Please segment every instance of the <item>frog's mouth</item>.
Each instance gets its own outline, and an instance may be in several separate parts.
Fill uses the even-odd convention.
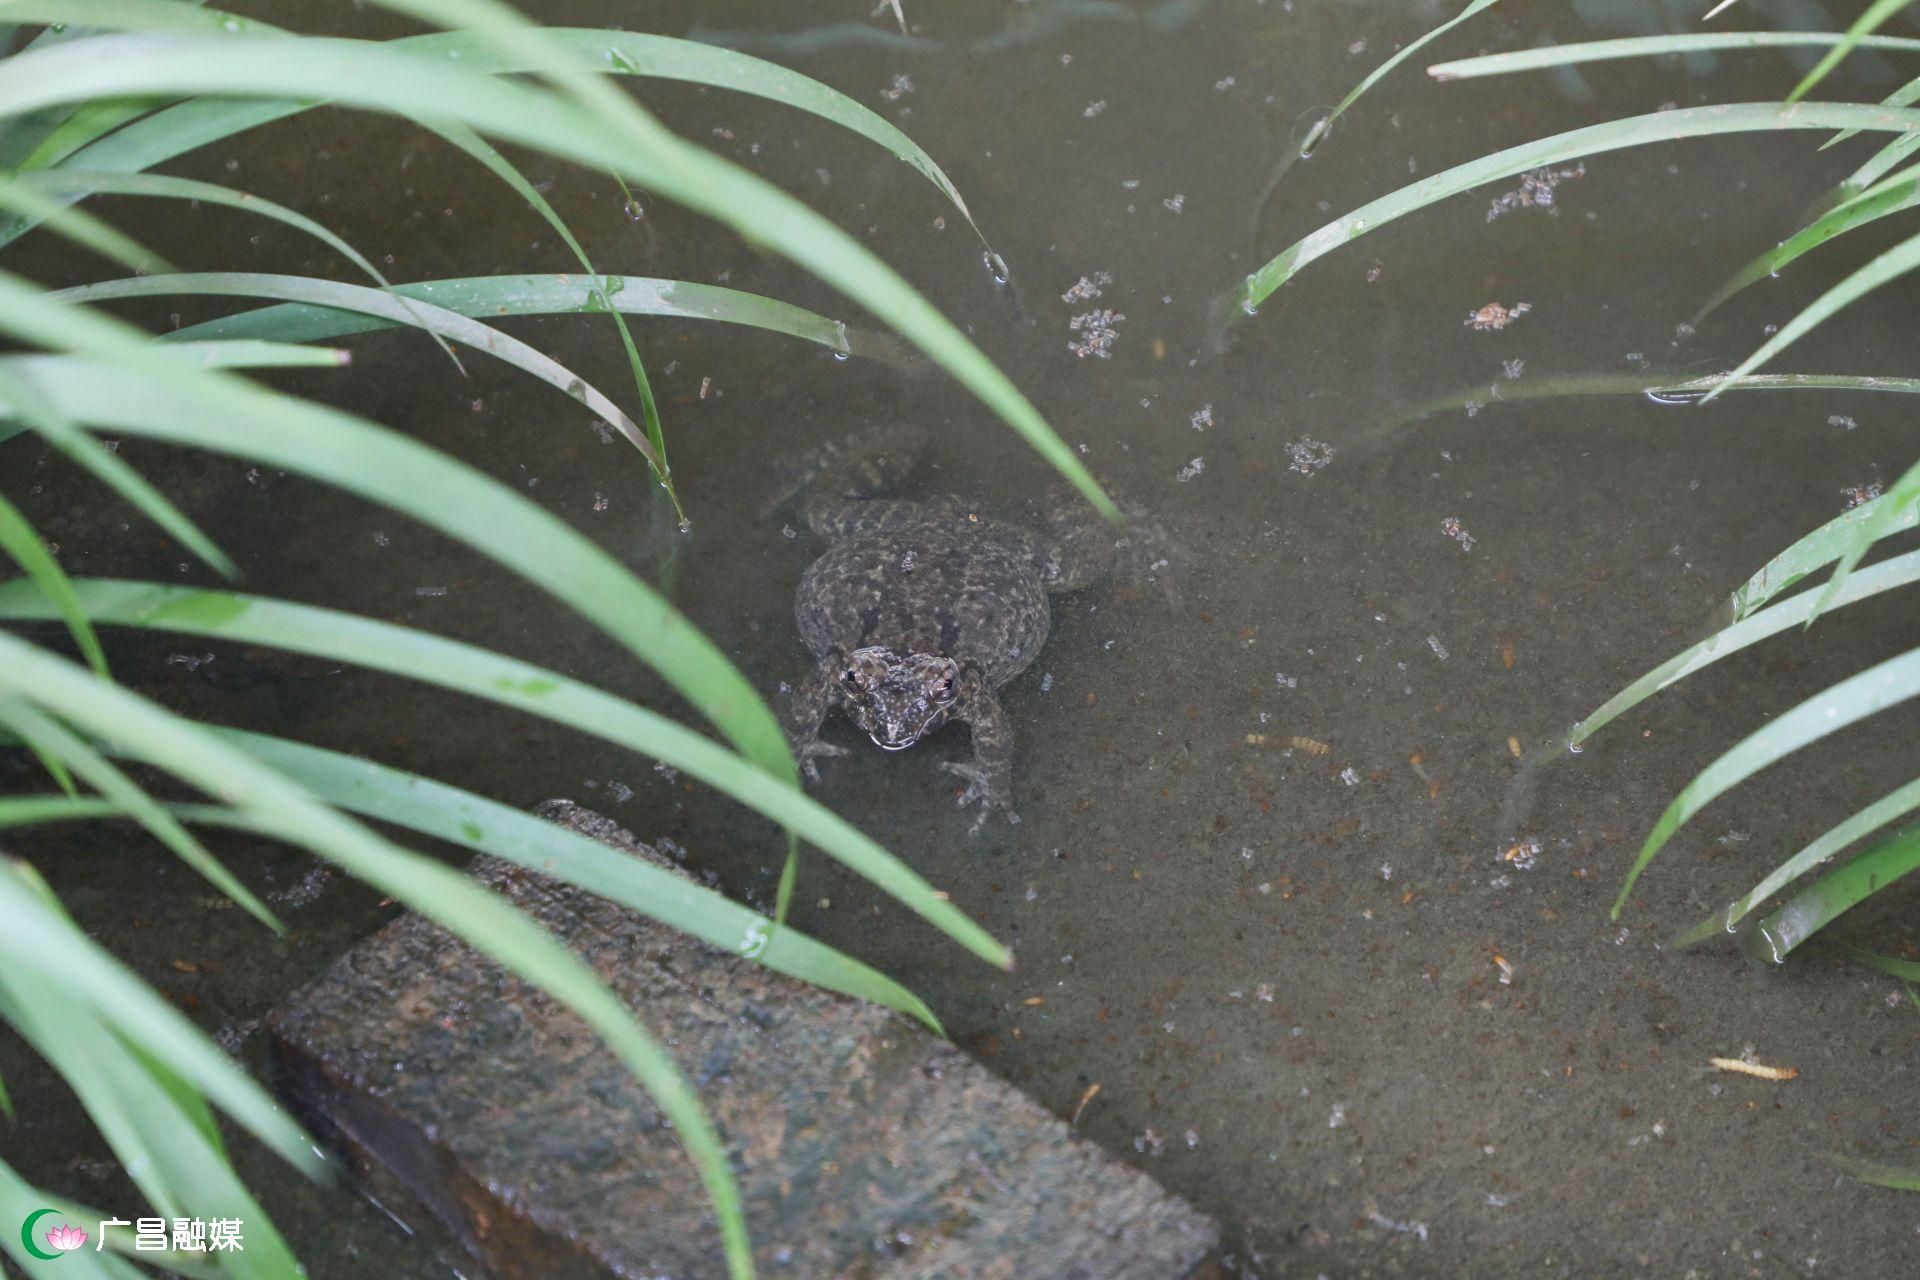
[[[883,739],[880,735],[870,732],[870,738],[877,746],[889,751],[896,751],[905,749],[915,744],[918,739],[918,734],[908,737],[902,741],[894,742]]]

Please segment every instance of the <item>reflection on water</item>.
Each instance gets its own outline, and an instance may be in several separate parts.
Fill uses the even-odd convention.
[[[1857,246],[1810,256],[1690,330],[1683,321],[1873,144],[1817,155],[1805,135],[1606,154],[1551,194],[1489,219],[1490,188],[1386,227],[1312,265],[1212,353],[1208,309],[1268,253],[1374,196],[1492,149],[1619,114],[1779,95],[1799,62],[1777,51],[1438,85],[1410,64],[1267,191],[1291,132],[1444,11],[1416,4],[902,2],[910,34],[862,0],[815,7],[721,0],[662,12],[660,29],[736,44],[818,76],[906,130],[947,170],[1012,274],[1016,305],[979,269],[981,248],[921,177],[850,134],[747,98],[662,84],[639,92],[672,126],[798,193],[872,246],[972,334],[1093,466],[1121,478],[1193,557],[1176,612],[1107,588],[1061,598],[1043,656],[1005,690],[1022,824],[974,834],[936,760],[966,758],[958,727],[897,755],[856,746],[817,790],[1018,949],[1011,976],[975,964],[819,857],[802,865],[794,922],[907,980],[968,1050],[1063,1115],[1087,1098],[1078,1129],[1220,1217],[1244,1275],[1899,1274],[1913,1250],[1911,1203],[1834,1181],[1830,1153],[1910,1160],[1912,1015],[1890,980],[1810,956],[1763,967],[1725,945],[1675,954],[1662,941],[1719,908],[1807,836],[1895,783],[1915,717],[1899,710],[1761,777],[1698,818],[1653,867],[1617,925],[1605,910],[1653,818],[1692,772],[1794,700],[1918,640],[1912,610],[1883,598],[1704,671],[1569,755],[1553,744],[1619,686],[1704,633],[1726,593],[1777,550],[1913,460],[1898,400],[1783,391],[1691,406],[1678,395],[1528,396],[1557,378],[1676,383],[1728,368],[1860,258]],[[1048,482],[1036,457],[925,360],[850,360],[766,333],[691,323],[640,326],[694,534],[655,515],[643,464],[564,397],[485,366],[463,379],[426,343],[387,333],[357,341],[352,372],[288,382],[458,452],[562,515],[647,574],[674,547],[673,596],[775,704],[809,665],[791,618],[792,589],[818,547],[753,516],[779,485],[772,462],[857,428],[914,421],[936,437],[922,486],[1018,513]],[[768,827],[668,771],[559,730],[384,679],[240,649],[171,664],[167,641],[121,637],[122,678],[191,712],[358,751],[523,804],[562,794],[603,810],[757,904],[771,900],[783,846]],[[588,626],[425,531],[283,476],[129,447],[246,564],[250,587],[386,616],[514,652],[667,708],[673,699]],[[402,279],[571,268],[538,220],[459,157],[404,126],[315,114],[203,154],[182,172],[237,170],[257,192],[318,214]],[[22,837],[80,916],[210,1026],[243,1026],[383,915],[370,893],[337,882],[291,916],[292,942],[199,907],[192,877],[113,832]],[[612,184],[535,157],[527,166],[604,269],[728,283],[866,323],[825,286],[664,204],[635,222]],[[124,514],[29,446],[35,514],[76,571],[195,579]],[[319,1277],[436,1266],[397,1253],[387,1226],[248,1157]],[[0,1071],[23,1108],[24,1170],[89,1202],[118,1204],[97,1142],[13,1045]],[[1436,48],[1436,55],[1691,26],[1697,4],[1498,8]],[[184,264],[331,271],[304,243],[219,209],[142,225],[153,247]],[[1779,370],[1905,373],[1897,286],[1798,343]],[[601,317],[507,322],[603,388],[622,385],[621,348]],[[600,0],[552,0],[533,9],[549,22],[631,24],[656,15]],[[1719,23],[1833,26],[1823,6],[1752,2]],[[1912,927],[1911,894],[1861,910],[1857,936],[1885,943]],[[1800,1075],[1786,1083],[1700,1070],[1749,1046]],[[300,858],[230,845],[250,878],[300,884]],[[1882,64],[1861,60],[1829,93],[1880,94]],[[337,7],[261,3],[262,17],[345,23]],[[38,246],[46,279],[92,270]]]

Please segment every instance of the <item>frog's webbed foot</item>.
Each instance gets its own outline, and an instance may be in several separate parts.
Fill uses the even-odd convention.
[[[802,771],[808,781],[817,784],[821,779],[815,760],[819,758],[835,758],[849,754],[846,748],[825,742],[816,737],[808,741],[793,744],[793,752]]]
[[[969,724],[975,758],[965,762],[942,762],[941,768],[969,783],[957,800],[961,807],[978,801],[980,806],[971,830],[977,832],[996,809],[1004,813],[1010,824],[1017,825],[1020,820],[1013,807],[1011,770],[1013,741],[1011,728],[1000,704],[978,668],[970,664],[962,669],[953,717]]]
[[[1051,492],[1049,520],[1054,536],[1041,570],[1049,592],[1058,593],[1082,589],[1112,574],[1136,589],[1162,594],[1170,608],[1178,605],[1174,563],[1178,556],[1175,545],[1162,527],[1145,508],[1131,501],[1104,476],[1096,477],[1121,510],[1122,520],[1117,524],[1102,516],[1075,490],[1058,483]]]
[[[962,807],[979,800],[981,804],[969,833],[979,831],[996,808],[1004,813],[1010,825],[1018,825],[1021,819],[1013,807],[1009,781],[999,775],[1005,770],[993,770],[976,762],[941,762],[940,768],[967,781],[968,786],[956,803]]]

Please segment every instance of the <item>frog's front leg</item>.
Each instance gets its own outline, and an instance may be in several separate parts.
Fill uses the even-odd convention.
[[[976,800],[982,803],[972,829],[977,832],[995,808],[1004,812],[1011,825],[1021,821],[1014,809],[1011,776],[1013,733],[1004,710],[979,670],[969,664],[961,674],[950,718],[969,724],[975,757],[967,762],[942,762],[941,768],[967,781],[968,785],[958,802],[962,807]]]
[[[819,733],[826,716],[838,703],[839,678],[847,663],[844,653],[835,651],[821,657],[812,671],[793,689],[787,712],[787,732],[793,753],[808,780],[816,783],[820,780],[815,757],[831,758],[847,754],[846,749],[820,740]]]

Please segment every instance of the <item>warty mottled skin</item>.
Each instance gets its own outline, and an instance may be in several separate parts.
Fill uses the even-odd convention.
[[[885,750],[902,750],[953,719],[970,725],[975,758],[939,766],[968,782],[960,803],[982,802],[975,830],[995,808],[1015,823],[1011,774],[1014,737],[995,692],[1034,662],[1050,631],[1049,595],[1090,585],[1106,573],[1115,559],[1117,533],[1083,502],[1062,492],[1045,534],[991,518],[952,494],[910,501],[882,496],[907,475],[926,442],[923,431],[896,427],[827,454],[801,481],[806,524],[831,545],[803,574],[794,602],[798,628],[818,664],[793,692],[787,726],[794,751],[809,779],[818,781],[816,758],[845,754],[818,736],[827,714],[838,707]],[[1149,541],[1140,529],[1117,545]]]

